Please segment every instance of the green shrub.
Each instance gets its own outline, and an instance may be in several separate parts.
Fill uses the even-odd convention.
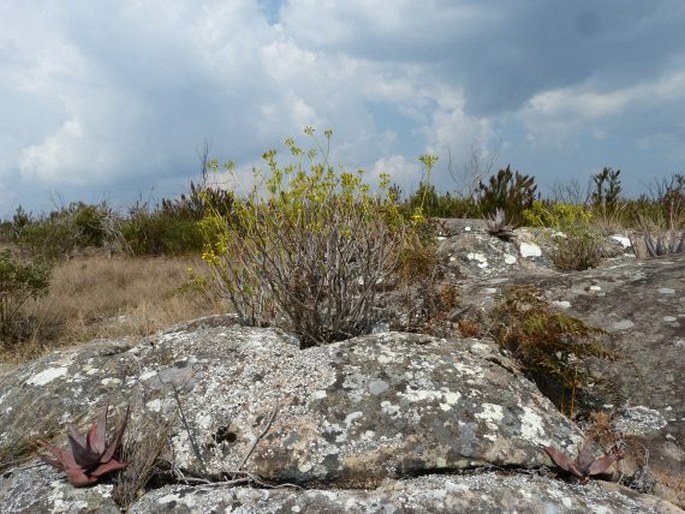
[[[554,203],[536,200],[530,208],[523,211],[522,216],[528,226],[550,228],[560,231],[551,235],[556,244],[556,248],[551,255],[551,259],[558,269],[566,271],[578,271],[596,267],[602,259],[602,237],[592,228],[591,223],[593,216],[591,211],[584,205],[576,205],[562,202]]]
[[[106,203],[91,205],[80,202],[74,202],[39,219],[35,219],[20,208],[14,216],[13,225],[13,241],[23,250],[31,254],[49,259],[56,259],[78,248],[93,247],[101,247],[119,237],[115,227],[116,223],[116,217]]]
[[[423,215],[418,211],[413,222],[404,218],[393,201],[387,176],[382,178],[378,193],[372,193],[360,170],[355,173],[337,170],[327,162],[332,131],[325,131],[326,149],[315,138],[313,128],[304,131],[318,146],[305,152],[290,138],[285,142],[295,162],[283,167],[277,162],[275,149],[262,155],[269,169],[267,178],[255,169],[256,184],[244,201],[236,202],[232,221],[214,212],[201,221],[207,243],[203,257],[213,270],[219,291],[230,303],[243,324],[260,326],[272,324],[283,325],[301,336],[303,347],[345,339],[367,332],[375,320],[374,307],[379,290],[392,283],[403,250],[417,242],[417,227],[422,225]]]
[[[44,296],[48,293],[51,269],[45,262],[39,261],[25,263],[17,262],[9,250],[5,250],[0,253],[0,330],[1,342],[5,347],[18,338],[17,328],[21,317],[21,308],[29,299]]]
[[[511,171],[510,166],[498,171],[497,175],[491,176],[487,185],[480,181],[476,193],[481,216],[494,216],[498,208],[504,211],[505,217],[508,222],[516,226],[521,225],[524,220],[522,214],[524,210],[531,208],[535,199],[537,186],[534,182],[534,177]]]
[[[528,287],[515,287],[506,291],[491,313],[495,338],[503,348],[508,349],[522,365],[525,374],[535,382],[543,394],[552,400],[559,409],[570,415],[574,413],[578,392],[587,388],[592,381],[587,371],[585,360],[589,358],[614,359],[615,355],[604,346],[600,338],[602,330],[587,325],[582,321],[552,308],[538,291]]]
[[[595,174],[592,178],[594,188],[591,194],[591,200],[594,206],[598,208],[605,214],[613,212],[618,204],[621,189],[620,176],[620,170],[614,170],[609,167],[604,167],[601,171]]]

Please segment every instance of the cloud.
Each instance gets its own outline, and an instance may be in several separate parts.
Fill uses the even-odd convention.
[[[422,3],[397,0],[391,10],[375,1],[251,0],[103,0],[99,2],[30,0],[0,4],[0,177],[17,188],[16,196],[35,201],[35,189],[91,195],[103,190],[133,194],[153,190],[160,195],[179,193],[200,167],[196,150],[206,138],[212,143],[213,156],[251,167],[265,149],[280,145],[286,136],[299,136],[304,125],[334,129],[332,162],[375,170],[380,163],[397,169],[398,177],[411,177],[416,156],[429,150],[443,157],[435,180],[451,187],[444,170],[447,148],[457,164],[475,147],[482,152],[502,139],[503,158],[522,168],[546,170],[568,149],[584,149],[588,163],[617,157],[667,166],[682,164],[685,75],[685,47],[681,37],[685,6],[680,0],[617,0],[553,3],[537,0],[479,2],[475,0],[432,0]],[[571,163],[562,171],[554,164],[555,173],[572,173]]]

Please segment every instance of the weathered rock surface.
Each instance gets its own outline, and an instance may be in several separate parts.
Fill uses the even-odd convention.
[[[38,438],[64,437],[64,422],[86,427],[107,400],[118,414],[131,403],[130,438],[141,442],[161,431],[144,422],[152,417],[162,421],[171,443],[163,480],[132,505],[131,512],[460,512],[680,512],[668,502],[609,483],[565,483],[546,470],[552,463],[539,446],[549,444],[574,455],[583,433],[553,406],[491,341],[455,337],[447,339],[397,332],[380,333],[301,351],[297,339],[278,330],[238,327],[227,318],[211,318],[176,327],[143,340],[96,341],[83,346],[54,352],[0,377],[0,456],[22,457]],[[613,346],[633,359],[629,367],[623,360],[602,371],[615,377],[618,393],[599,397],[602,402],[621,402],[621,431],[634,436],[651,451],[650,468],[678,481],[682,476],[685,407],[683,386],[685,297],[685,257],[642,261],[627,253],[626,238],[610,238],[607,252],[614,256],[595,270],[575,273],[555,272],[548,254],[554,248],[544,234],[520,229],[511,243],[488,236],[477,222],[456,220],[447,225],[440,249],[463,306],[485,312],[505,286],[520,284],[536,285],[560,308],[610,331]],[[0,512],[116,512],[111,482],[86,489],[73,489],[59,473],[34,459],[7,466],[0,457]],[[228,480],[240,470],[272,485],[291,483],[306,489],[274,489],[182,484],[182,479]]]
[[[469,476],[450,476],[434,475],[402,481],[388,480],[373,490],[346,490],[342,491],[308,490],[221,489],[207,486],[195,488],[184,486],[166,487],[147,495],[131,509],[131,513],[168,512],[183,513],[206,512],[214,510],[249,513],[289,513],[293,512],[325,514],[342,513],[360,514],[375,513],[447,513],[470,512],[505,513],[511,512],[530,513],[577,513],[604,512],[645,514],[652,513],[677,513],[682,511],[668,503],[651,496],[637,494],[623,487],[598,483],[583,485],[573,485],[536,476],[520,475],[508,476],[488,472]]]
[[[461,300],[471,311],[486,312],[505,288],[515,286],[531,286],[542,292],[551,303],[589,324],[607,330],[610,344],[621,356],[617,361],[605,363],[596,371],[609,378],[613,387],[608,391],[597,390],[598,397],[607,405],[612,405],[620,410],[616,426],[624,433],[646,447],[649,457],[649,465],[656,476],[663,477],[680,489],[679,502],[685,502],[685,381],[682,376],[685,369],[685,254],[679,254],[646,260],[636,259],[630,246],[632,234],[616,234],[607,238],[605,246],[613,257],[604,260],[598,268],[579,272],[559,272],[552,267],[549,253],[554,249],[544,231],[518,229],[514,241],[504,242],[487,235],[482,228],[463,229],[470,224],[462,219],[451,222],[451,235],[443,241],[441,251],[459,286]],[[517,256],[517,263],[507,264],[508,255]],[[526,244],[535,244],[540,251],[530,251]],[[485,255],[486,259],[474,259],[473,255]]]

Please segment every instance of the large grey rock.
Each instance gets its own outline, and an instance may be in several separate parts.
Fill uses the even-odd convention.
[[[664,501],[611,484],[593,483],[585,485],[573,485],[543,477],[528,475],[507,475],[489,472],[467,476],[453,476],[435,475],[401,481],[387,480],[374,490],[276,490],[239,488],[229,489],[212,486],[190,487],[181,485],[162,488],[147,495],[131,508],[130,513],[141,514],[157,512],[168,512],[188,514],[198,512],[266,513],[338,514],[435,513],[481,512],[486,513],[593,513],[675,514],[683,511]]]
[[[685,491],[681,488],[685,480],[685,381],[682,374],[685,369],[685,256],[681,254],[647,260],[638,259],[628,253],[620,253],[617,257],[606,259],[597,268],[579,272],[561,272],[540,265],[535,269],[509,266],[494,257],[488,260],[488,272],[473,272],[466,266],[459,264],[460,308],[469,315],[485,315],[505,288],[516,286],[531,286],[543,293],[552,304],[589,324],[607,330],[607,342],[621,356],[615,362],[603,363],[596,370],[597,374],[609,379],[609,387],[596,389],[598,406],[617,411],[616,428],[633,442],[634,450],[642,455],[635,464],[648,464],[655,477],[664,479],[675,487],[680,502],[685,502]],[[629,237],[616,235],[611,238],[628,251]],[[443,250],[458,248],[456,240],[443,241]],[[503,242],[486,243],[496,247]]]
[[[18,370],[5,382],[0,400],[5,430],[0,437],[0,449],[13,443],[14,434],[26,431],[39,437],[41,428],[28,420],[40,419],[58,425],[100,405],[108,398],[114,406],[133,401],[132,425],[146,409],[171,418],[180,407],[182,414],[171,429],[175,466],[194,475],[218,476],[238,469],[260,431],[274,411],[272,424],[243,467],[267,480],[371,487],[384,478],[489,465],[530,467],[549,463],[539,444],[569,449],[580,443],[581,433],[527,380],[521,377],[492,347],[474,340],[446,340],[412,334],[386,333],[362,337],[335,344],[300,351],[297,343],[275,330],[232,327],[167,332],[136,346],[105,342],[55,353]]]

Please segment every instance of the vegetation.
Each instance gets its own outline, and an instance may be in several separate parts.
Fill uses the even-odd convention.
[[[338,171],[327,161],[332,131],[326,131],[325,148],[315,139],[313,129],[306,129],[318,147],[304,151],[291,138],[285,141],[294,162],[283,167],[277,162],[275,149],[262,155],[269,169],[265,178],[260,170],[255,170],[255,185],[246,198],[234,206],[233,220],[214,212],[203,220],[202,227],[208,243],[203,257],[213,270],[220,294],[227,299],[243,324],[255,326],[283,324],[301,336],[303,347],[349,338],[369,331],[375,319],[374,308],[379,290],[389,284],[399,269],[401,254],[419,242],[418,229],[424,220],[420,207],[409,220],[402,216],[389,191],[388,177],[383,177],[375,194],[363,179],[363,172]],[[422,156],[428,172],[434,161],[428,156]]]
[[[38,261],[22,263],[13,257],[10,249],[0,251],[0,347],[8,348],[22,336],[21,329],[23,318],[22,307],[29,300],[47,295],[50,277],[50,267],[43,262]]]
[[[537,385],[541,392],[551,399],[560,410],[571,416],[575,413],[577,394],[593,383],[586,369],[586,358],[613,359],[615,355],[603,345],[601,338],[602,331],[553,308],[547,303],[539,292],[527,287],[517,287],[507,290],[492,311],[493,335],[502,347],[509,351],[523,365],[524,371]]]

